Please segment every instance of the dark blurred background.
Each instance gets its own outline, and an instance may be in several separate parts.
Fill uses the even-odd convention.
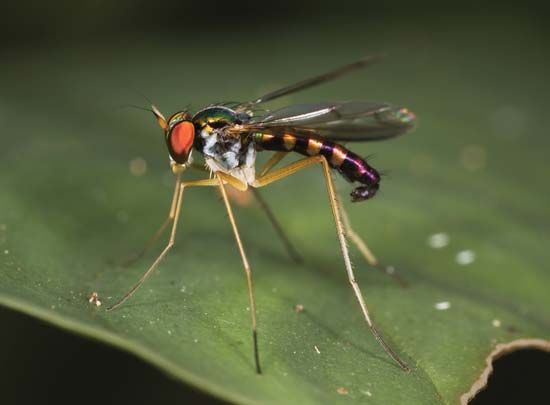
[[[33,64],[20,76],[21,92],[28,91],[24,83],[29,78],[35,87],[41,85],[37,77],[48,77],[35,62],[34,54],[46,64],[50,50],[78,56],[89,52],[89,58],[108,65],[107,55],[146,43],[149,47],[169,43],[173,45],[172,52],[182,54],[192,61],[194,48],[208,49],[209,59],[196,63],[219,64],[219,72],[223,74],[223,61],[217,59],[218,55],[231,55],[233,70],[237,59],[256,69],[264,65],[268,70],[270,58],[284,58],[288,53],[291,63],[307,62],[309,46],[315,48],[318,61],[320,50],[324,50],[328,66],[350,61],[341,56],[360,57],[367,53],[387,51],[379,43],[387,43],[387,35],[396,42],[396,48],[409,46],[422,55],[429,46],[448,47],[449,54],[467,55],[467,43],[458,40],[467,36],[473,47],[483,44],[489,54],[493,46],[501,50],[509,45],[498,42],[498,32],[506,33],[509,29],[522,33],[522,41],[510,48],[511,64],[523,56],[516,51],[524,47],[528,50],[531,43],[547,42],[550,30],[545,6],[523,1],[506,4],[497,1],[474,4],[433,1],[310,1],[236,2],[216,0],[204,1],[97,1],[37,1],[3,2],[0,14],[0,59],[3,66]],[[4,404],[44,403],[121,404],[214,403],[214,399],[175,382],[135,358],[87,340],[70,335],[8,310],[0,309],[0,402]],[[547,354],[524,352],[500,361],[489,388],[476,403],[511,403],[527,396],[532,404],[545,387],[541,377],[550,365]],[[144,93],[154,86],[151,77],[144,77]],[[447,38],[457,38],[458,42],[443,43],[438,39],[443,32]],[[182,69],[182,66],[171,66],[170,54],[166,54],[166,69]],[[144,49],[143,62],[147,67],[149,55]],[[484,36],[483,26],[487,27],[489,37]],[[330,41],[333,32],[339,41]],[[409,35],[413,30],[415,34],[413,41]]]
[[[525,29],[547,35],[547,7],[544,2],[445,2],[424,0],[414,1],[395,0],[390,2],[353,0],[335,2],[326,0],[316,1],[299,1],[282,0],[275,2],[260,2],[211,0],[207,2],[193,1],[171,1],[121,0],[115,2],[104,0],[74,2],[68,1],[55,1],[45,2],[35,1],[3,2],[0,17],[0,32],[3,50],[19,49],[31,52],[37,47],[56,46],[81,46],[87,42],[110,45],[120,40],[139,41],[148,38],[180,39],[182,52],[187,44],[192,44],[202,40],[208,32],[242,39],[270,33],[274,42],[289,29],[309,31],[314,27],[325,32],[335,31],[344,32],[354,26],[364,26],[366,31],[373,25],[387,26],[388,33],[403,31],[403,41],[407,40],[405,28],[411,25],[425,27],[425,33],[436,35],[435,28],[443,29],[451,22],[459,22],[466,34],[474,21],[485,21],[488,25],[501,24],[525,25]],[[249,49],[243,43],[235,45],[235,51],[248,58],[254,58],[254,49]],[[288,44],[292,49],[297,44]],[[300,43],[300,36],[294,39]]]

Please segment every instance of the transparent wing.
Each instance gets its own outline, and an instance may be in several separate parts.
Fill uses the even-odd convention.
[[[350,64],[342,66],[333,70],[314,77],[309,78],[285,87],[266,94],[258,98],[242,104],[236,109],[240,110],[244,110],[258,104],[270,101],[289,94],[304,90],[322,83],[330,81],[356,70],[367,67],[381,58],[378,54],[377,56],[369,56]]]
[[[415,115],[405,108],[397,107],[387,103],[371,101],[345,101],[343,102],[323,102],[312,104],[301,104],[288,106],[259,117],[254,117],[239,129],[244,132],[257,131],[261,132],[280,133],[286,131],[297,134],[321,136],[336,141],[369,141],[386,139],[400,135],[411,129],[414,125]]]

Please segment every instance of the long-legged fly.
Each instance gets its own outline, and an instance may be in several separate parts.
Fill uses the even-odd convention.
[[[367,324],[375,338],[391,358],[404,370],[409,370],[408,366],[384,340],[374,324],[355,278],[346,242],[346,234],[354,242],[371,265],[378,266],[378,261],[363,241],[353,230],[337,196],[332,177],[332,170],[336,170],[355,187],[350,193],[352,202],[364,201],[374,197],[379,189],[380,175],[366,160],[343,146],[341,142],[363,142],[388,139],[403,134],[413,127],[415,116],[408,110],[384,102],[358,101],[323,102],[291,105],[274,111],[260,110],[260,105],[286,95],[332,80],[350,72],[370,65],[378,58],[368,57],[315,77],[304,80],[244,103],[232,102],[209,105],[193,114],[186,110],[176,112],[167,119],[153,104],[151,110],[163,131],[170,158],[170,165],[176,177],[176,183],[169,215],[150,242],[156,240],[168,225],[173,224],[167,245],[141,278],[110,310],[115,309],[128,300],[153,272],[174,244],[184,191],[191,187],[212,186],[220,190],[241,256],[247,281],[252,325],[254,358],[257,373],[261,373],[258,347],[256,313],[251,270],[232,210],[226,189],[226,184],[242,191],[251,188],[295,258],[295,253],[257,189],[282,179],[310,166],[320,164],[323,173],[345,267],[349,280]],[[199,180],[183,180],[182,173],[191,166],[211,173],[207,178]],[[273,155],[258,172],[254,166],[259,151],[274,151]],[[291,151],[306,157],[277,169],[276,165]],[[192,155],[194,149],[204,156],[204,166],[193,164]]]

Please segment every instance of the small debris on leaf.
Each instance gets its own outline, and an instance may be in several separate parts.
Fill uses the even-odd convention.
[[[465,250],[458,252],[455,258],[456,262],[460,265],[464,265],[462,266],[468,265],[474,262],[476,258],[475,252],[471,250]]]
[[[446,310],[450,308],[451,307],[451,303],[447,301],[442,301],[444,302],[439,302],[434,304],[434,307],[438,310]]]
[[[314,344],[314,348],[317,353],[317,354],[321,354],[321,353],[317,346],[315,345]]]
[[[336,391],[341,395],[347,395],[349,393],[347,389],[344,387],[338,387]]]
[[[295,312],[299,313],[304,311],[304,306],[301,304],[296,304],[294,310],[295,308]]]
[[[92,292],[92,293],[88,301],[90,301],[88,302],[95,305],[98,307],[102,305],[101,301],[100,300],[97,292]]]
[[[450,241],[450,238],[448,234],[442,232],[440,233],[436,233],[429,236],[427,242],[429,247],[436,249],[440,249],[448,245]]]

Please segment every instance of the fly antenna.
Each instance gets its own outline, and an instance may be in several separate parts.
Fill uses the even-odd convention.
[[[153,109],[140,106],[132,104],[127,104],[119,106],[120,109],[126,108],[130,108],[151,112],[149,113],[154,113]]]
[[[161,117],[165,122],[166,120],[164,116],[158,109],[154,104],[151,104],[151,110],[156,117],[160,119]]]
[[[162,113],[160,113],[160,112],[153,101],[146,95],[140,91],[136,89],[132,90],[140,96],[144,98],[151,107],[150,109],[143,108],[139,108],[150,112],[152,112],[159,120],[161,119],[165,122],[167,121],[166,120]]]
[[[136,89],[133,89],[133,91],[146,100],[149,105],[153,105],[154,104],[152,100],[150,98],[140,91]]]

